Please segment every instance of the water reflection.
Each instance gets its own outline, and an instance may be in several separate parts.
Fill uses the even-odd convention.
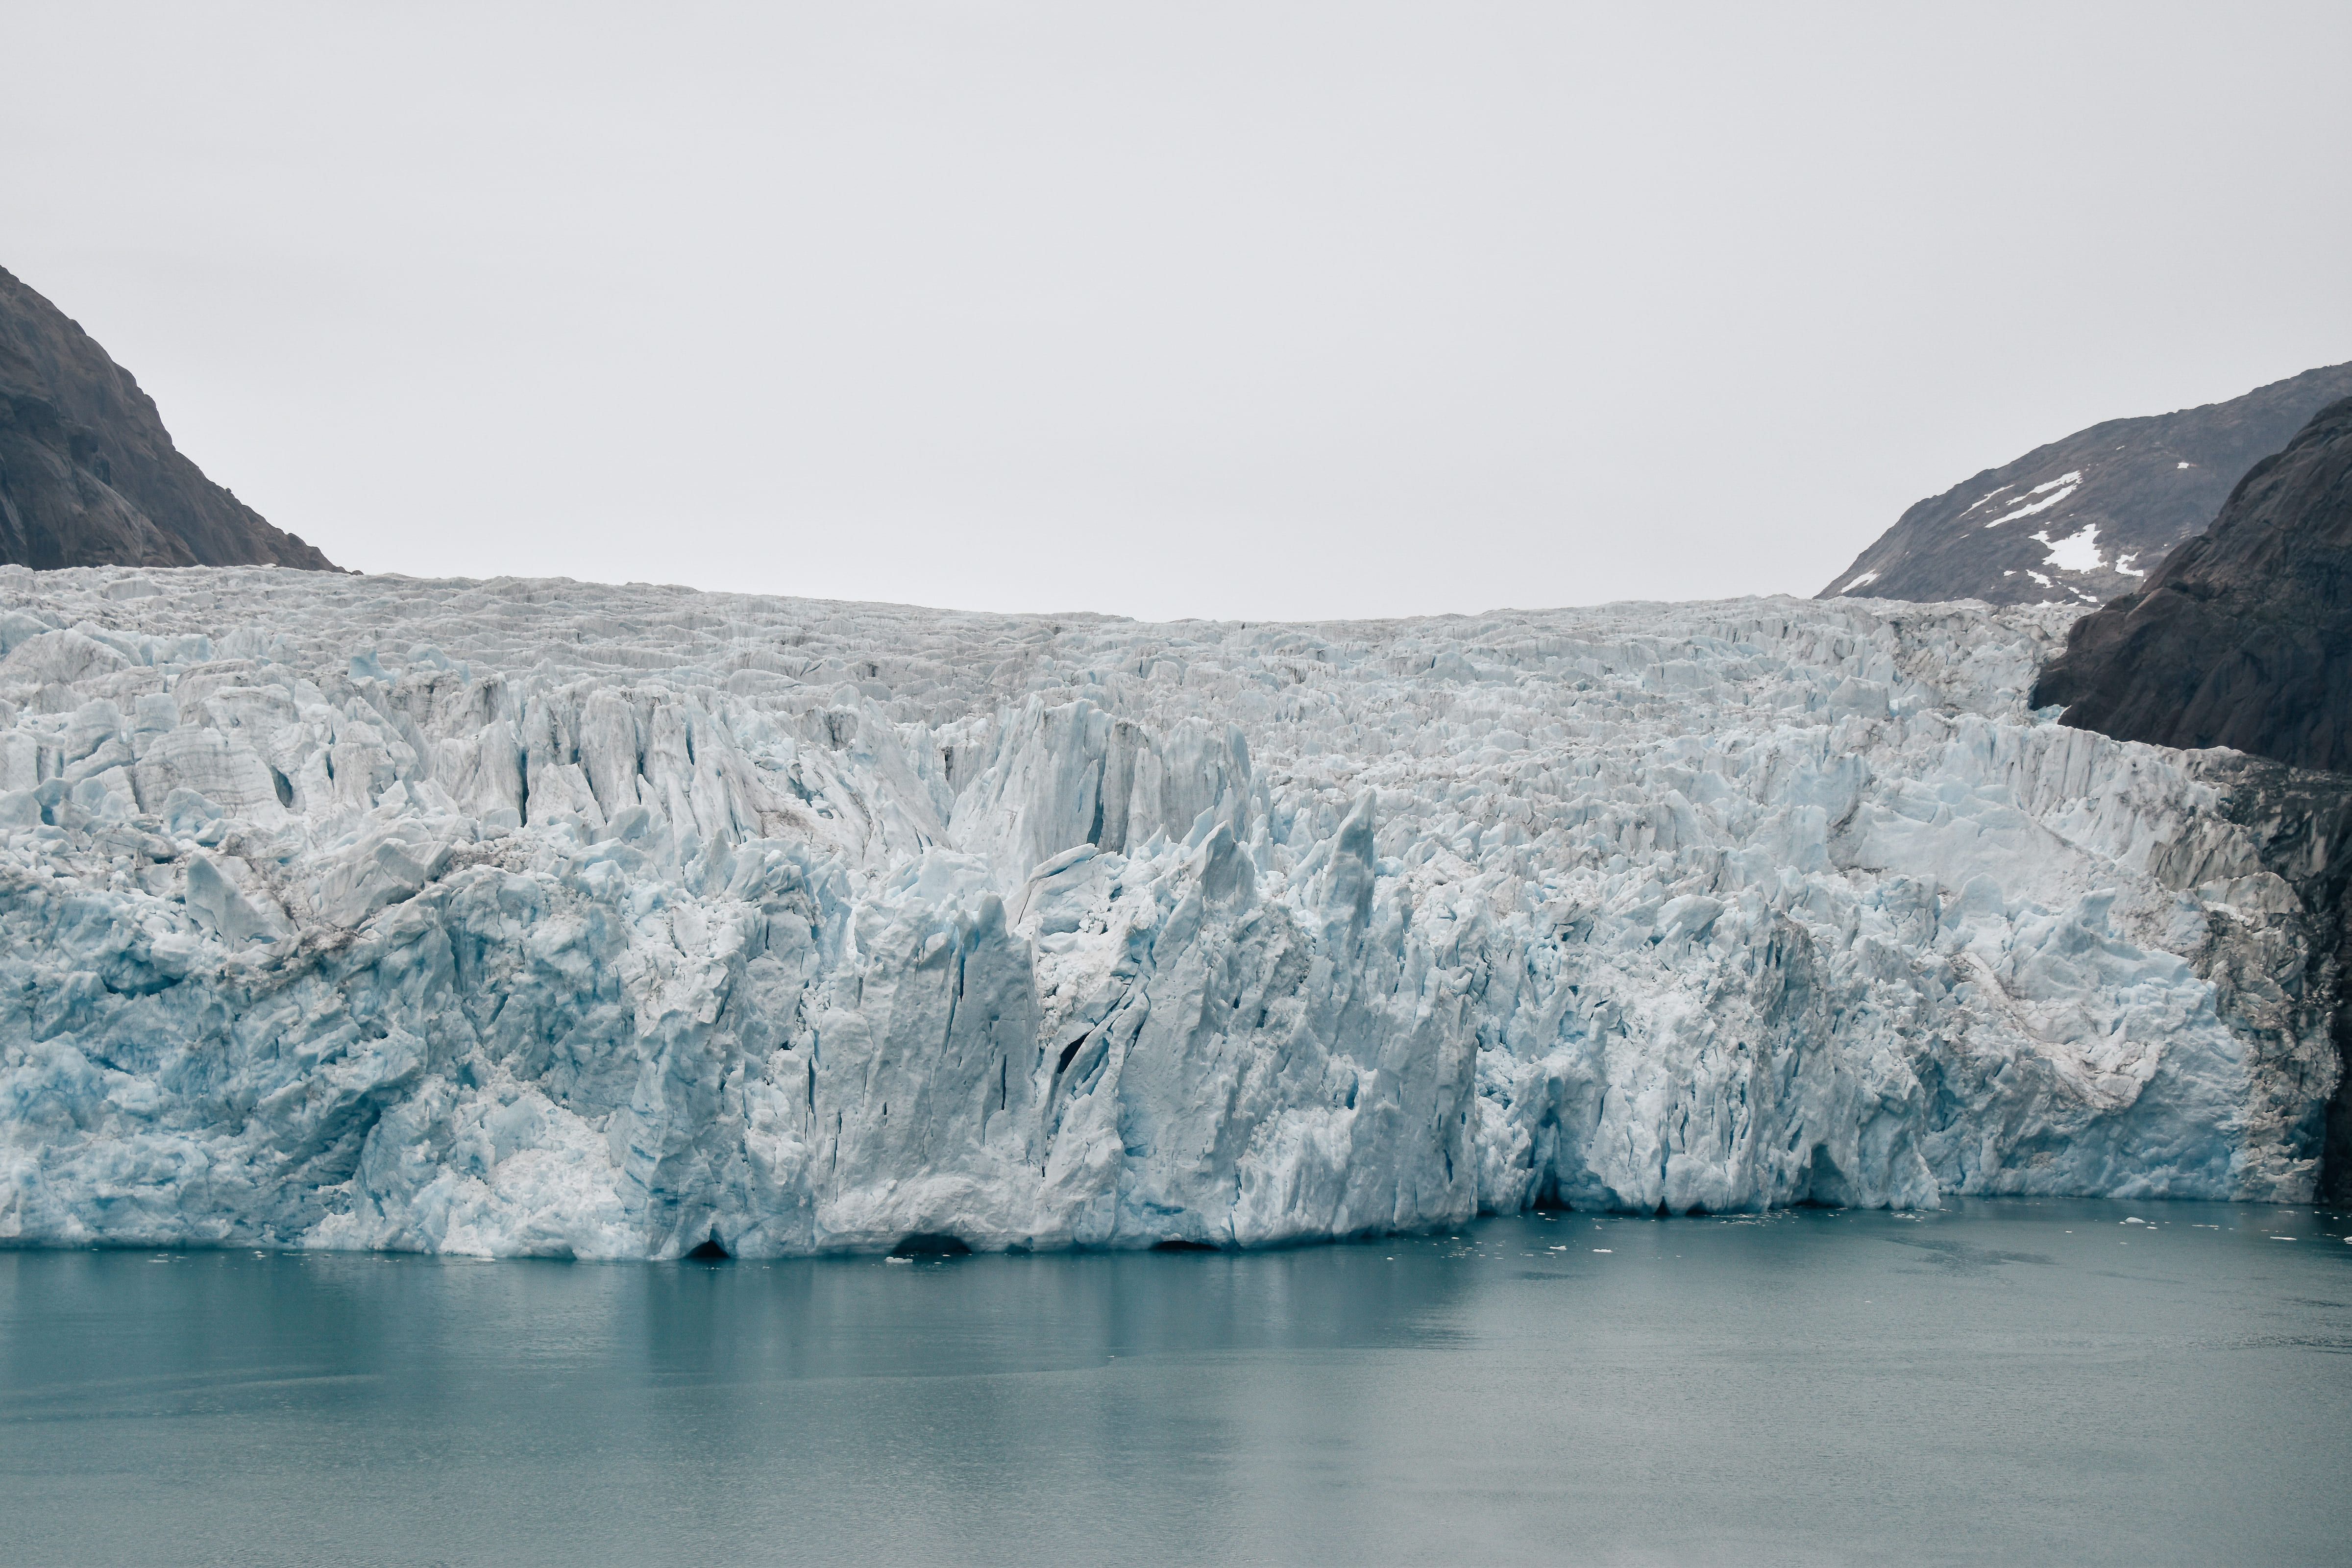
[[[2352,1249],[2335,1218],[2306,1210],[2014,1204],[1913,1216],[1827,1213],[1670,1222],[1568,1215],[1483,1223],[1458,1235],[1278,1252],[613,1266],[237,1253],[0,1253],[0,1483],[12,1501],[0,1562],[504,1563],[1069,1562],[2325,1560],[2345,1536],[2343,1411],[2352,1392]]]

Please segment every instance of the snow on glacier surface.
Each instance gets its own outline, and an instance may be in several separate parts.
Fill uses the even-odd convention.
[[[2303,910],[2183,754],[2112,742],[2025,712],[2022,695],[2072,611],[1773,599],[1304,626],[988,616],[552,581],[429,582],[250,569],[33,574],[5,567],[0,592],[0,1239],[211,1242],[596,1257],[881,1248],[924,1232],[995,1246],[1257,1244],[1435,1225],[1537,1204],[1710,1212],[1804,1202],[1926,1205],[1946,1192],[2305,1198],[2334,1056],[2291,992],[2309,944]]]

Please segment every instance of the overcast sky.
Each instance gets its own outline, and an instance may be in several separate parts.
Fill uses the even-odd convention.
[[[561,574],[980,607],[1255,617],[1384,615],[1817,589],[1910,502],[2094,421],[2221,399],[2352,352],[2352,5],[1674,6],[1515,5],[125,6],[0,0],[0,262],[76,318],[155,395],[182,448],[273,521],[367,572]]]

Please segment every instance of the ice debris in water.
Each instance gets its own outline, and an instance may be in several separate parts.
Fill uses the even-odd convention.
[[[262,570],[30,573],[0,568],[0,1237],[28,1242],[220,1243],[588,1257],[761,1256],[903,1246],[1245,1245],[1426,1226],[1546,1203],[1653,1214],[1813,1203],[1926,1206],[1946,1193],[2307,1199],[2334,1054],[2294,1002],[2309,939],[2302,909],[2182,753],[2119,743],[2029,714],[2022,696],[2072,611],[1773,599],[1308,626],[999,616],[546,581],[433,582]]]

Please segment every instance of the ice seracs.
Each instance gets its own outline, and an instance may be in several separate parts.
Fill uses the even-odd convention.
[[[2057,727],[2022,696],[2072,611],[1774,599],[1294,626],[985,616],[548,581],[431,582],[257,571],[0,573],[0,1234],[21,1242],[220,1242],[588,1257],[792,1254],[950,1236],[974,1247],[1248,1245],[1444,1224],[1544,1201],[1650,1212],[1832,1202],[1924,1205],[1950,1192],[2298,1198],[2311,1192],[2317,1123],[2335,1076],[2308,918],[2208,760]]]

